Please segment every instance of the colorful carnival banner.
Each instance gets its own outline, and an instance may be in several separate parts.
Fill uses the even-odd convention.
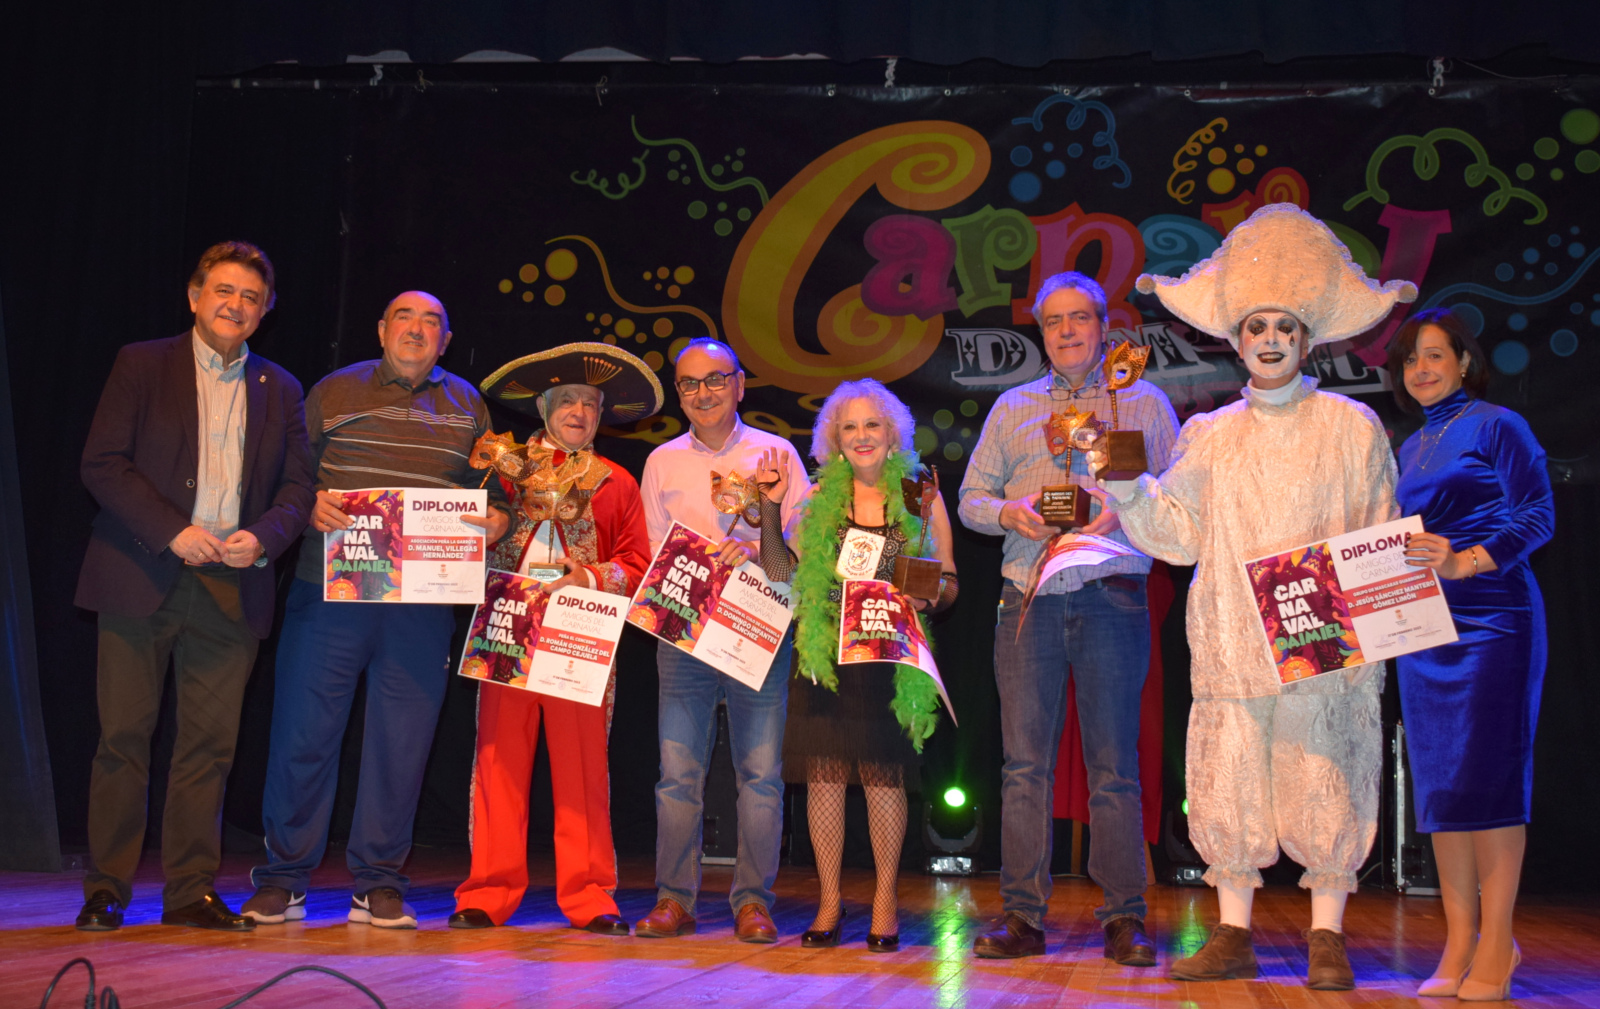
[[[1284,684],[1348,667],[1376,662],[1458,640],[1457,634],[1435,571],[1407,565],[1403,551],[1411,534],[1423,532],[1421,517],[1411,516],[1247,562],[1243,565],[1260,611],[1267,648]]]
[[[337,492],[342,495],[341,509],[352,519],[349,528],[324,533],[324,598],[328,601],[427,603],[479,603],[484,599],[485,537],[483,529],[461,521],[461,515],[484,516],[487,508],[486,490],[444,490],[409,488],[372,488]]]
[[[1163,388],[1183,419],[1234,399],[1246,376],[1230,347],[1181,325],[1132,286],[1142,272],[1177,276],[1214,250],[1230,229],[1266,202],[1293,202],[1326,220],[1372,277],[1415,281],[1422,295],[1357,338],[1316,349],[1306,367],[1328,389],[1366,401],[1400,438],[1417,424],[1394,409],[1384,354],[1395,329],[1416,309],[1450,306],[1482,340],[1492,371],[1490,398],[1527,415],[1560,480],[1589,480],[1600,415],[1581,406],[1600,378],[1600,85],[1498,82],[1434,97],[1423,84],[1299,89],[1119,87],[843,88],[613,86],[600,102],[591,87],[364,90],[348,100],[358,136],[352,148],[350,304],[378,306],[419,275],[448,302],[456,335],[446,365],[476,381],[512,358],[574,339],[624,345],[666,376],[672,351],[690,337],[709,333],[734,345],[751,380],[740,410],[748,423],[807,444],[820,400],[841,381],[873,375],[912,407],[917,448],[958,476],[997,394],[1046,367],[1029,308],[1039,279],[1066,268],[1088,272],[1105,287],[1112,335],[1152,348],[1146,377]],[[628,466],[684,428],[677,410],[611,430],[613,454]],[[430,138],[405,160],[385,156],[400,137]]]

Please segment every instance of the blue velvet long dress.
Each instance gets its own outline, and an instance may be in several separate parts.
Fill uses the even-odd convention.
[[[1481,830],[1527,823],[1530,815],[1533,744],[1546,663],[1546,635],[1543,600],[1527,559],[1532,551],[1549,540],[1554,528],[1554,510],[1543,450],[1520,415],[1458,392],[1426,409],[1426,424],[1400,447],[1397,497],[1405,515],[1421,515],[1426,530],[1448,538],[1454,551],[1480,544],[1497,565],[1497,570],[1442,584],[1461,640],[1398,658],[1399,686],[1415,793],[1416,829],[1420,832]]]

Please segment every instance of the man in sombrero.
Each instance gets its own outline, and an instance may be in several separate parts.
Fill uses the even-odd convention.
[[[514,506],[511,528],[494,551],[491,568],[545,578],[543,589],[549,595],[570,585],[630,596],[649,565],[651,554],[638,484],[631,475],[592,450],[601,420],[614,424],[650,416],[661,409],[664,394],[657,378],[639,358],[607,344],[582,342],[522,357],[497,370],[480,385],[489,398],[541,418],[544,427],[521,446],[493,433],[480,440],[473,465],[485,448],[500,461],[494,468]],[[610,825],[608,739],[615,689],[614,668],[603,705],[597,706],[490,683],[480,685],[472,795],[470,876],[456,890],[456,909],[447,922],[453,928],[484,928],[504,924],[521,902],[528,885],[527,840],[529,793],[541,717],[547,741],[555,816],[556,899],[572,926],[605,935],[628,935],[629,929],[614,900],[617,866]]]
[[[1374,841],[1381,763],[1380,662],[1282,685],[1266,648],[1244,562],[1392,519],[1397,468],[1385,432],[1371,409],[1318,388],[1299,368],[1312,346],[1360,335],[1417,293],[1411,283],[1370,281],[1326,225],[1291,204],[1264,206],[1232,231],[1216,253],[1180,278],[1142,276],[1137,283],[1181,320],[1234,346],[1251,376],[1240,401],[1186,421],[1166,473],[1133,481],[1103,481],[1129,538],[1140,550],[1173,564],[1197,565],[1186,611],[1194,702],[1187,731],[1188,835],[1209,866],[1204,879],[1218,889],[1221,922],[1201,949],[1171,966],[1171,976],[1188,981],[1257,977],[1250,918],[1254,889],[1262,885],[1260,869],[1276,863],[1280,847],[1305,868],[1299,884],[1311,891],[1308,985],[1314,989],[1343,990],[1355,987],[1342,932],[1343,907]]]

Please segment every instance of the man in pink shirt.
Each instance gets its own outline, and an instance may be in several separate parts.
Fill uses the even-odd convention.
[[[740,941],[769,943],[777,940],[770,914],[779,859],[782,821],[781,756],[793,638],[786,634],[759,692],[721,673],[671,644],[658,642],[660,761],[663,775],[656,788],[658,904],[634,929],[640,937],[677,936],[695,931],[694,907],[701,879],[703,788],[711,755],[718,701],[726,701],[733,761],[739,783],[737,861],[730,896]],[[788,489],[781,507],[784,525],[789,528],[809,485],[798,451],[785,439],[744,425],[736,410],[744,392],[744,376],[734,350],[719,341],[701,337],[684,346],[676,359],[674,384],[691,430],[654,450],[645,464],[641,489],[651,548],[657,549],[675,521],[721,543],[720,560],[729,564],[759,563],[759,532],[746,521],[718,511],[711,500],[712,472],[753,479],[763,451],[778,450],[788,469]]]

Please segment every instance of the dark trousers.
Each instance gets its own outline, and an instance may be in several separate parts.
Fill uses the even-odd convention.
[[[285,605],[285,619],[278,647],[272,729],[263,809],[268,863],[253,870],[252,882],[303,893],[325,850],[337,786],[340,752],[358,682],[365,669],[367,684],[360,776],[346,857],[358,895],[383,885],[406,893],[410,881],[401,871],[411,848],[413,823],[429,751],[451,672],[450,640],[454,627],[453,606],[436,604],[325,602],[320,585],[296,579]]]
[[[1101,923],[1120,916],[1145,917],[1146,874],[1137,747],[1143,685],[1149,670],[1150,639],[1145,575],[1096,579],[1074,592],[1036,596],[1026,620],[1022,620],[1021,594],[1010,584],[1003,589],[996,629],[995,664],[1005,762],[1002,773],[1001,892],[1005,912],[1017,911],[1039,928],[1051,893],[1052,801],[1057,756],[1064,727],[1068,679],[1075,681],[1083,754],[1091,792],[1089,804],[1093,834],[1088,870],[1091,878],[1103,888],[1105,901],[1094,913]]]
[[[88,834],[93,867],[84,880],[85,897],[100,889],[112,890],[125,906],[132,899],[131,879],[140,858],[147,823],[150,743],[158,719],[169,658],[173,666],[177,722],[162,827],[163,905],[170,910],[195,902],[212,889],[220,858],[220,819],[225,785],[233,760],[243,696],[259,644],[248,628],[241,607],[237,572],[185,569],[158,610],[146,619],[100,613],[97,688],[101,734],[91,776]]]

